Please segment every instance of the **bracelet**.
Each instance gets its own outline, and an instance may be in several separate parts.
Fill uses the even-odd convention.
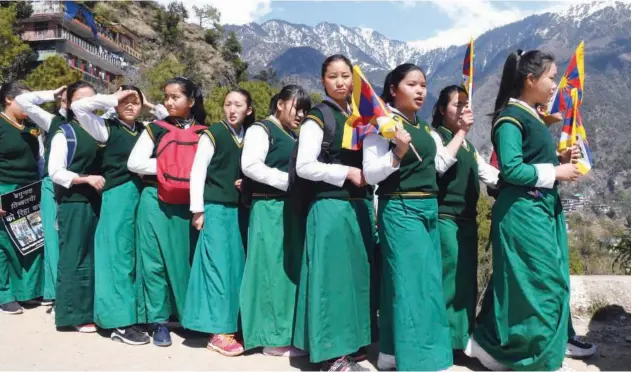
[[[396,154],[395,149],[393,149],[391,150],[393,158],[399,163],[401,163],[401,158]]]

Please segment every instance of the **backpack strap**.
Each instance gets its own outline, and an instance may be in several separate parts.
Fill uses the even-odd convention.
[[[65,123],[60,126],[60,129],[64,135],[66,139],[67,143],[67,150],[66,167],[69,167],[71,164],[75,154],[77,146],[77,139],[76,134],[73,127],[69,123]]]
[[[336,133],[336,123],[334,109],[333,107],[323,102],[317,104],[314,108],[321,112],[323,119],[323,139],[321,147],[321,150],[324,154],[326,158],[329,158],[330,150],[333,143],[335,139]]]
[[[202,132],[210,127],[203,125],[196,124],[186,129],[190,129],[198,133]]]
[[[173,125],[165,121],[161,120],[154,120],[153,123],[164,129],[168,131],[171,131],[174,127]]]

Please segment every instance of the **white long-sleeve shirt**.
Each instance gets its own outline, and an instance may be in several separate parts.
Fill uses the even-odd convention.
[[[104,110],[109,110],[118,105],[118,99],[116,95],[106,95],[98,94],[93,96],[84,98],[73,102],[71,108],[77,120],[88,133],[96,140],[102,143],[106,143],[109,137],[109,130],[105,122],[105,117],[99,117],[92,112],[99,109]],[[151,112],[155,115],[158,120],[162,120],[169,115],[163,105],[157,104]]]
[[[271,186],[283,191],[287,191],[288,185],[288,173],[275,168],[271,168],[264,163],[269,150],[269,135],[267,131],[259,125],[253,125],[246,131],[244,139],[244,145],[242,150],[241,167],[244,175],[255,181]],[[267,119],[272,121],[280,127],[281,125],[276,117],[271,116]]]
[[[16,102],[34,123],[46,132],[48,132],[53,119],[56,116],[41,108],[40,105],[55,101],[54,91],[50,90],[46,91],[26,92],[15,97]]]
[[[350,167],[339,164],[330,164],[319,162],[317,159],[321,151],[324,133],[322,128],[318,123],[308,118],[301,126],[299,137],[299,144],[296,163],[296,171],[298,176],[305,179],[313,181],[323,181],[338,187],[342,187],[346,179]],[[328,97],[323,98],[341,110],[343,109]],[[350,112],[348,106],[346,112]]]
[[[199,139],[197,148],[192,167],[190,181],[190,211],[194,213],[204,212],[204,188],[206,180],[207,170],[210,163],[215,152],[215,148],[209,136],[205,134],[202,134]],[[227,125],[230,129],[233,135],[240,144],[244,138],[243,126],[238,134],[231,125]]]
[[[68,170],[67,167],[67,156],[68,150],[66,136],[62,133],[56,133],[53,138],[51,144],[51,148],[48,166],[48,172],[53,182],[62,186],[67,189],[71,187],[73,179],[78,176],[78,174]]]

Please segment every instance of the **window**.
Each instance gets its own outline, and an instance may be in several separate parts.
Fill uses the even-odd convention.
[[[48,22],[38,22],[34,24],[34,27],[36,34],[37,39],[41,39],[46,38],[48,31]]]

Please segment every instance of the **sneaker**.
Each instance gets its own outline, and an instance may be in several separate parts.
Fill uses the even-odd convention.
[[[207,345],[207,349],[215,351],[225,356],[238,356],[244,353],[244,349],[243,345],[236,340],[234,334],[214,334],[210,339]]]
[[[481,364],[486,368],[493,371],[506,371],[507,367],[500,363],[483,349],[474,339],[475,338],[470,338],[464,351],[465,355],[469,357],[478,359]]]
[[[302,357],[307,355],[307,352],[297,348],[290,346],[284,347],[263,347],[263,354],[269,356],[276,356],[293,358],[294,357]]]
[[[169,329],[166,323],[156,323],[153,333],[153,344],[157,346],[164,347],[169,347],[172,343]]]
[[[87,323],[89,324],[78,325],[80,326],[75,326],[75,328],[78,332],[83,333],[93,333],[97,332],[97,328],[95,324],[91,323]]]
[[[24,311],[20,304],[18,302],[14,301],[12,302],[7,303],[3,304],[0,304],[0,312],[7,314],[14,314],[12,315],[22,314]]]
[[[397,370],[396,369],[396,360],[394,355],[391,355],[380,352],[378,356],[377,365],[378,370],[383,371]]]
[[[54,300],[52,299],[44,299],[41,301],[41,305],[44,306],[53,306],[54,304]]]
[[[361,366],[352,358],[349,356],[345,356],[332,361],[328,361],[323,364],[323,370],[334,371],[369,371],[369,369]]]
[[[128,326],[130,327],[118,328],[114,329],[111,334],[110,338],[115,341],[122,342],[129,345],[139,345],[148,344],[150,341],[150,337],[135,326]]]
[[[356,361],[357,362],[361,362],[366,360],[367,358],[367,349],[366,347],[362,347],[356,352],[351,354],[350,357]]]
[[[568,340],[566,350],[566,356],[568,357],[581,359],[582,358],[587,358],[595,354],[597,349],[595,345],[590,343],[584,342],[579,339],[578,336],[574,336]]]

